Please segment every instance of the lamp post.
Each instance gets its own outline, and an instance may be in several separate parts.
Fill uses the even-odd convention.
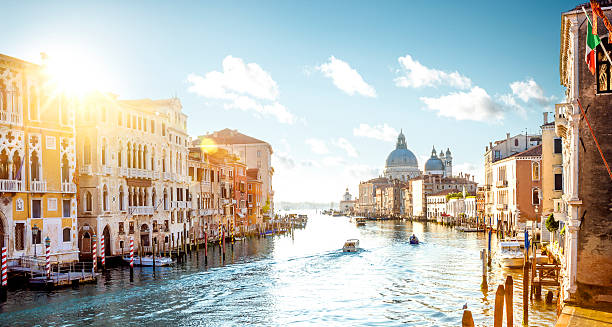
[[[39,229],[36,224],[32,227],[32,237],[34,246],[35,258],[37,258],[37,238],[39,231]]]

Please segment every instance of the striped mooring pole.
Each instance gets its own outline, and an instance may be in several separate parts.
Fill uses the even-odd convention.
[[[45,242],[45,254],[46,264],[45,269],[46,267],[46,273],[47,279],[50,279],[51,277],[51,273],[50,254],[50,240],[48,237]]]
[[[134,256],[134,242],[133,237],[130,237],[130,281],[133,282],[133,274]]]
[[[0,301],[4,302],[7,298],[7,269],[8,271],[7,262],[7,249],[6,247],[2,247],[1,252],[1,274],[0,295]]]
[[[92,250],[92,262],[93,260],[92,272],[95,273],[97,269],[97,240],[95,235],[93,235],[92,241],[93,239]]]
[[[101,246],[100,253],[102,268],[104,271],[105,267],[105,238],[103,234],[101,237]]]

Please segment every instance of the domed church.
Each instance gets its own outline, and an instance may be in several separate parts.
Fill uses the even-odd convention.
[[[436,153],[435,147],[433,147],[431,157],[426,161],[425,166],[425,175],[438,175],[444,177],[452,177],[452,158],[450,150],[447,148],[446,154],[440,150],[440,154],[438,156]]]
[[[421,172],[418,167],[418,163],[415,155],[407,147],[407,146],[404,134],[400,131],[397,141],[395,150],[394,150],[388,155],[384,171],[384,176],[390,180],[397,179],[403,181],[407,181],[412,178],[420,176]]]

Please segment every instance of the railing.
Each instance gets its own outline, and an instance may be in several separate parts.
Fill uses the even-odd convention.
[[[24,191],[24,185],[23,181],[19,180],[12,180],[0,179],[0,191],[5,192],[9,192]]]
[[[112,175],[112,167],[108,166],[107,166],[106,165],[101,167],[101,173],[105,175]]]
[[[173,180],[173,178],[172,173],[168,172],[163,172],[162,175],[163,175],[163,179],[166,180]]]
[[[506,180],[502,180],[504,181],[497,181],[496,183],[496,187],[507,187],[508,185],[508,181]]]
[[[154,210],[153,206],[130,206],[128,209],[131,214],[134,215],[150,215],[154,214]]]
[[[92,175],[92,167],[89,163],[88,165],[84,165],[79,168],[79,170],[80,174],[91,175]]]
[[[47,182],[45,181],[31,181],[30,184],[30,191],[33,192],[47,192]]]
[[[21,116],[21,112],[0,111],[0,123],[12,124],[17,125],[22,125]]]
[[[209,181],[202,181],[201,184],[201,191],[203,192],[207,192],[207,193],[211,192],[211,182]]]
[[[76,184],[75,184],[71,182],[62,182],[61,186],[62,190],[62,193],[76,193]]]

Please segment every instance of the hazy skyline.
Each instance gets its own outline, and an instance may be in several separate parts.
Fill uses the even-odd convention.
[[[379,175],[401,129],[406,136],[408,146],[417,156],[421,168],[435,146],[437,150],[451,148],[454,160],[454,172],[476,173],[482,179],[484,147],[492,140],[504,138],[506,133],[538,133],[543,111],[551,111],[562,98],[558,69],[560,13],[576,6],[574,1],[470,3],[450,2],[433,10],[426,1],[370,3],[362,2],[267,2],[180,3],[148,2],[135,3],[107,2],[102,4],[58,2],[6,3],[4,7],[10,14],[0,23],[6,32],[0,47],[1,53],[35,62],[40,62],[39,53],[80,59],[86,73],[94,76],[102,90],[113,92],[125,99],[179,97],[188,116],[188,131],[192,137],[228,127],[269,142],[273,147],[275,200],[337,202],[347,186],[355,196],[358,182]]]

